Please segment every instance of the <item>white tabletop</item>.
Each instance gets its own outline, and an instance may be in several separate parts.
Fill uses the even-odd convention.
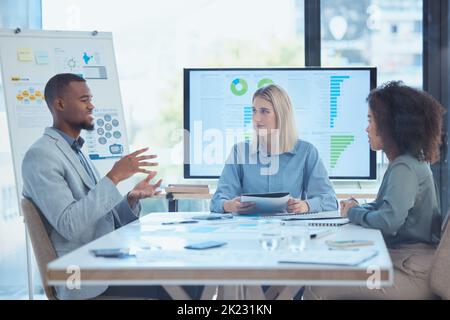
[[[375,250],[379,253],[374,257],[356,266],[344,266],[313,264],[284,264],[278,262],[297,253],[292,253],[285,242],[288,234],[295,233],[296,226],[282,226],[279,218],[249,218],[235,217],[229,220],[219,221],[203,221],[193,224],[184,224],[162,225],[162,222],[179,221],[208,212],[185,212],[171,213],[166,212],[149,214],[130,224],[106,235],[48,264],[48,279],[50,285],[63,285],[70,274],[65,271],[77,265],[81,271],[81,279],[86,286],[90,284],[143,285],[153,284],[172,285],[193,284],[218,285],[366,285],[368,278],[376,272],[379,278],[381,286],[392,285],[393,267],[381,233],[377,230],[367,229],[352,225],[331,228],[334,232],[322,238],[309,241],[305,252],[313,251],[333,254],[337,252],[328,250],[324,240],[371,240],[375,244],[358,250]],[[93,255],[90,250],[103,248],[135,248],[137,253],[136,257],[122,258],[100,258]],[[272,252],[262,248],[259,240],[263,232],[277,232],[283,237],[278,248]],[[204,240],[216,240],[228,242],[224,247],[205,250],[187,250],[184,245]]]

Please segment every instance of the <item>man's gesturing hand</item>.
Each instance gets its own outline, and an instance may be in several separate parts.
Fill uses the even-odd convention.
[[[148,176],[137,184],[128,194],[127,198],[129,203],[132,208],[136,205],[139,200],[152,197],[161,193],[161,191],[156,191],[160,187],[162,180],[160,179],[156,184],[151,184],[150,181],[155,177],[157,173],[156,171],[152,171]]]
[[[153,172],[145,168],[149,167],[156,166],[159,164],[157,163],[144,161],[146,160],[153,159],[157,157],[156,155],[140,155],[145,152],[150,148],[145,148],[134,152],[124,157],[115,163],[113,167],[106,176],[111,179],[113,183],[117,185],[121,181],[125,180],[135,174],[140,172],[141,173],[150,174]]]

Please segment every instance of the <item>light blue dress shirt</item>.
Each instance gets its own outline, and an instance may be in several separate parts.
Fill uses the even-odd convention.
[[[210,211],[224,213],[223,203],[245,193],[289,192],[292,197],[304,200],[308,203],[311,212],[329,211],[338,209],[337,199],[326,170],[315,147],[306,141],[298,140],[291,151],[271,156],[259,151],[251,151],[249,142],[240,143],[235,145],[232,150],[219,180],[217,189],[211,201]]]

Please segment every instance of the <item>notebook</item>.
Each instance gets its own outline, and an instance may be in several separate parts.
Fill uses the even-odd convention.
[[[350,223],[348,219],[341,216],[339,211],[324,211],[326,212],[313,213],[309,213],[297,215],[293,217],[287,216],[281,220],[288,225],[297,221],[303,222],[308,224],[308,226],[341,226]]]
[[[338,219],[342,219],[342,217],[339,211],[325,211],[323,212],[319,212],[299,214],[294,217],[287,217],[281,220],[286,221],[307,220],[319,220]]]
[[[346,218],[340,218],[336,219],[326,219],[314,220],[300,219],[296,220],[288,219],[290,220],[282,219],[281,224],[281,225],[290,226],[298,225],[307,226],[315,226],[320,227],[324,226],[337,227],[345,225],[350,223],[350,221]]]
[[[236,213],[234,214],[245,216],[259,216],[270,217],[270,216],[282,218],[285,221],[293,220],[291,221],[300,220],[311,220],[334,219],[342,219],[342,217],[338,211],[310,212],[312,213],[289,213],[285,212],[274,212],[270,213],[266,212],[246,213]]]
[[[351,223],[347,218],[343,218],[338,211],[325,211],[327,212],[311,213],[286,213],[286,212],[267,214],[269,213],[251,214],[238,214],[241,216],[253,217],[270,218],[281,218],[282,222],[281,221],[282,225],[293,225],[297,223],[302,225],[315,226],[341,226]]]
[[[349,266],[356,266],[364,262],[369,260],[378,255],[378,250],[372,250],[349,251],[341,250],[335,251],[327,250],[316,250],[312,251],[305,251],[300,253],[290,254],[284,256],[277,262],[283,264],[321,264],[326,265]]]
[[[310,226],[342,226],[350,223],[350,221],[346,218],[341,218],[337,219],[331,219],[315,220],[309,221],[310,220],[305,220],[309,227]]]

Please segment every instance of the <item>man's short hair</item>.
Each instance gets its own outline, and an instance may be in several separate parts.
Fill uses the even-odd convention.
[[[51,111],[51,105],[55,98],[60,97],[63,93],[66,87],[72,82],[86,82],[85,79],[75,74],[67,73],[61,73],[63,74],[58,74],[49,79],[45,87],[44,95],[47,105]]]

